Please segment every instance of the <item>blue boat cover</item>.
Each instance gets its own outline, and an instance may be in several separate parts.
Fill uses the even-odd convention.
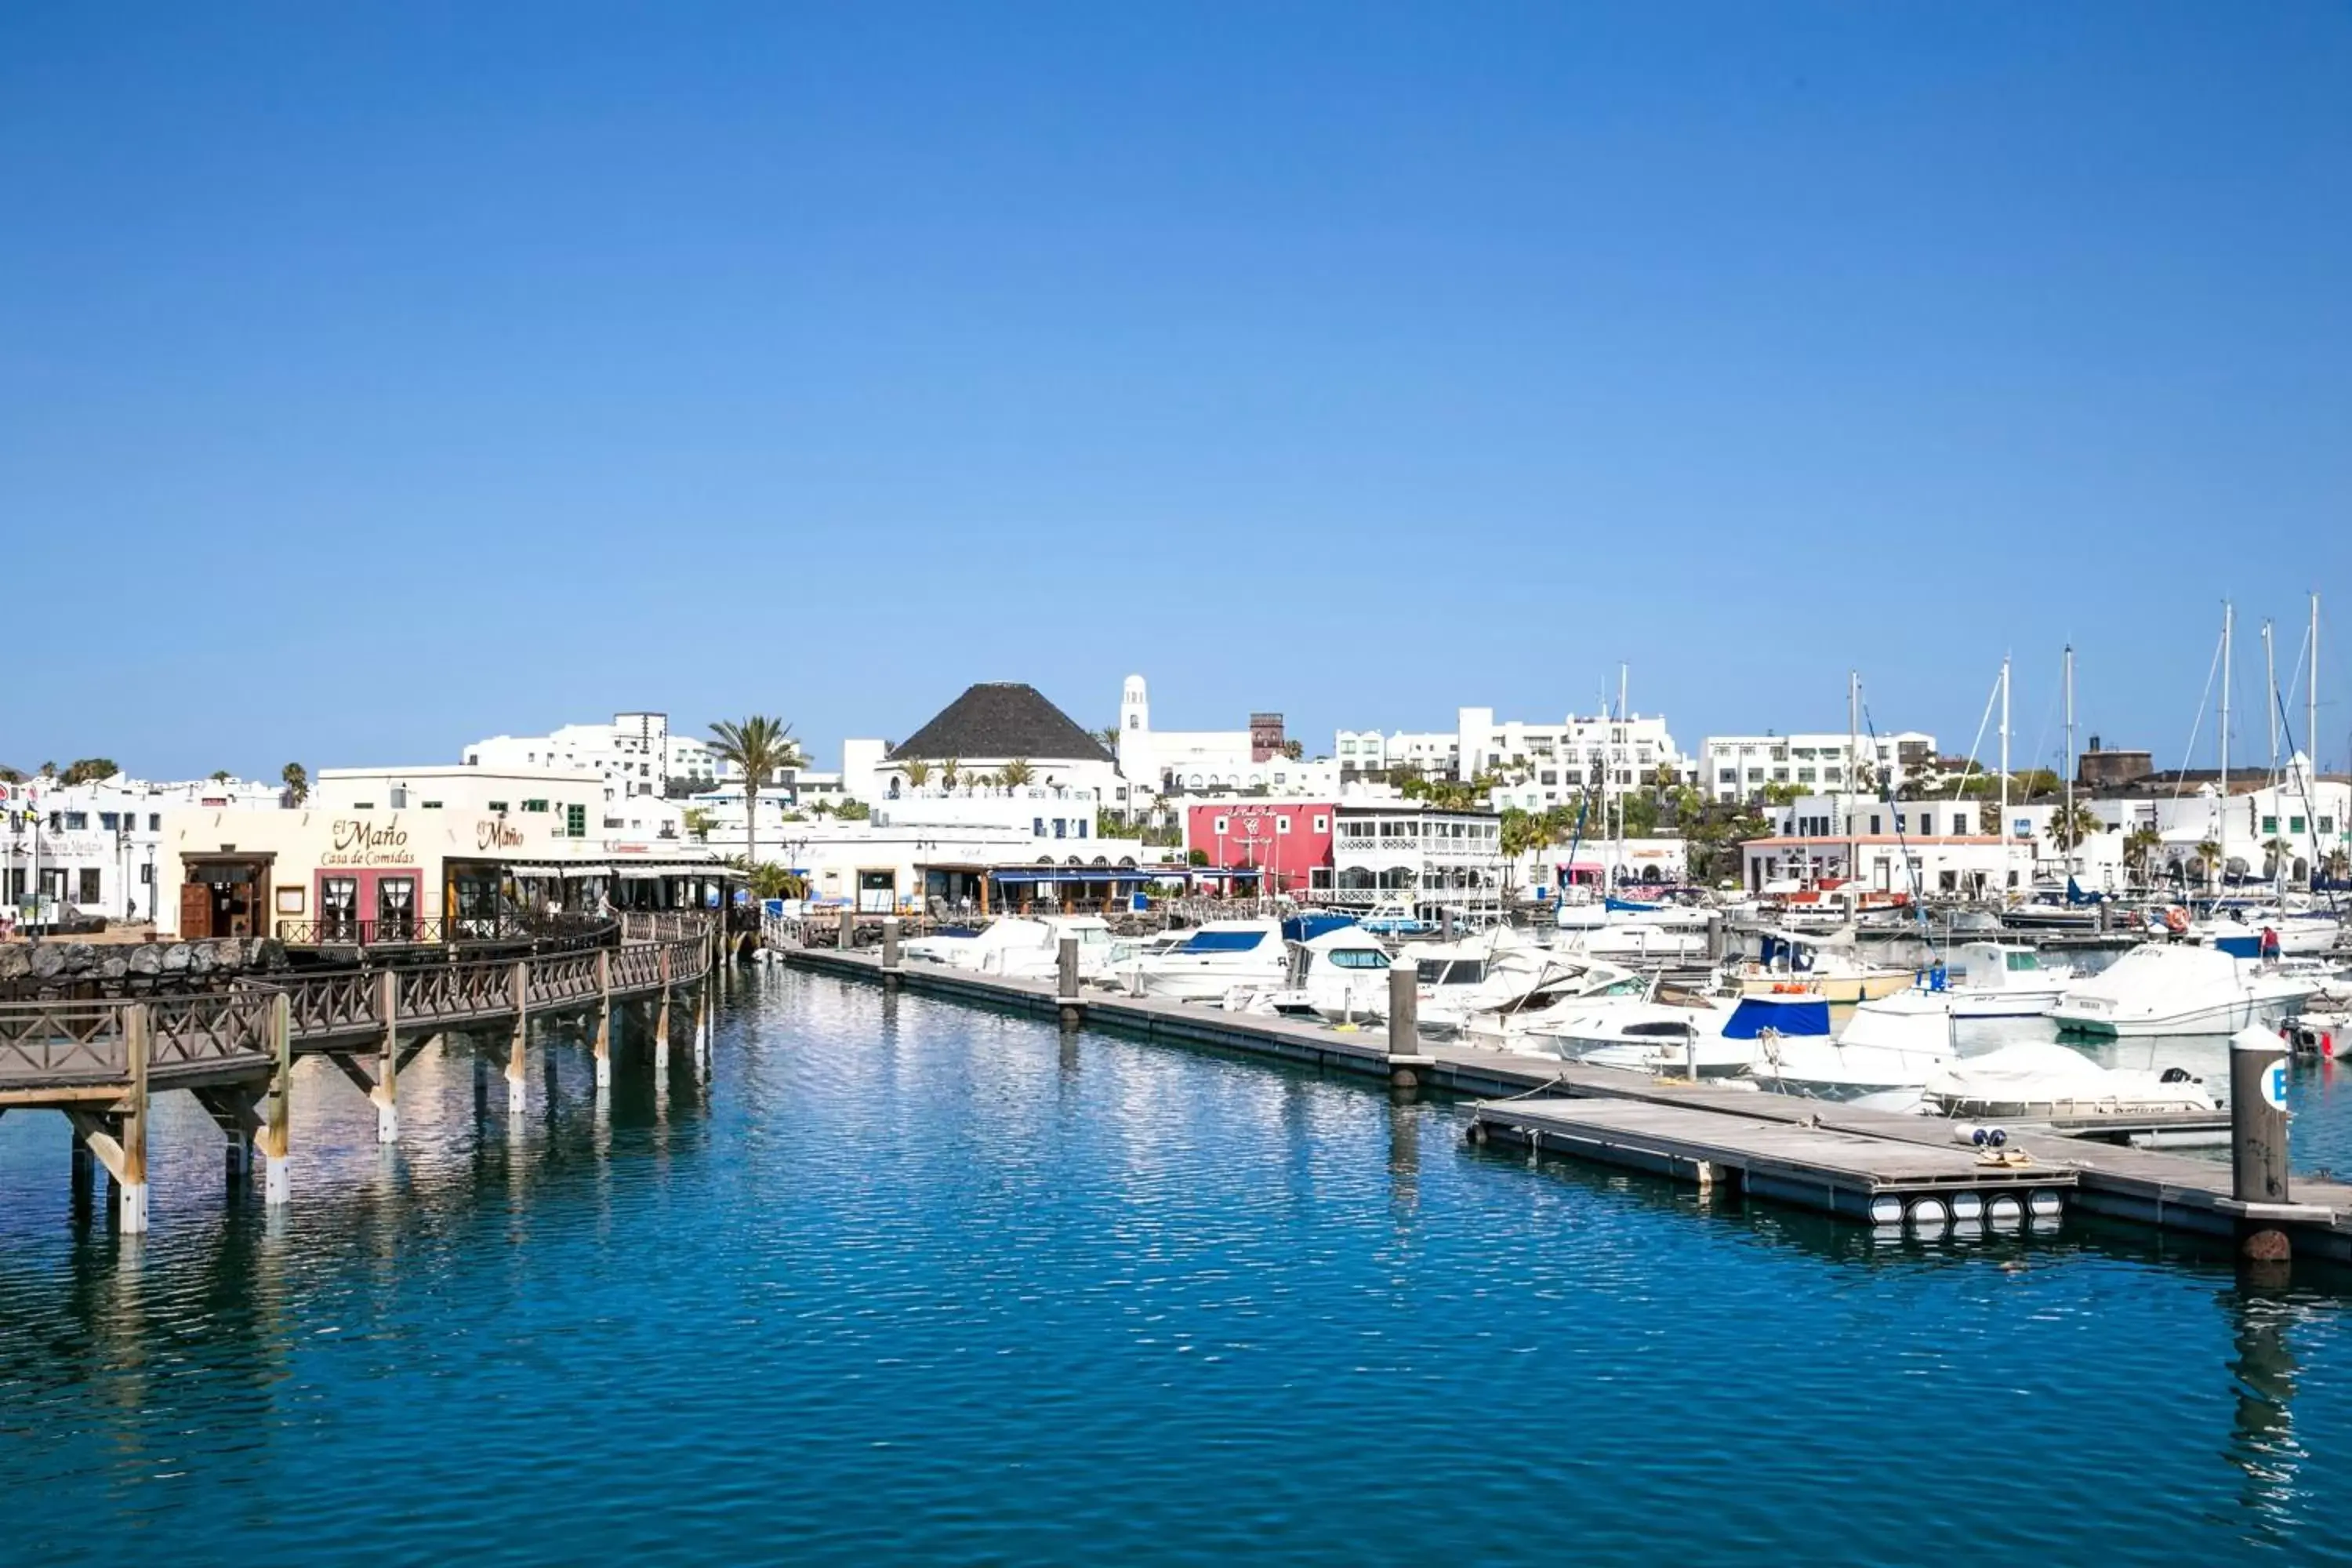
[[[1203,930],[1192,936],[1179,951],[1188,953],[1201,953],[1228,952],[1246,952],[1257,947],[1264,940],[1264,932],[1253,931],[1215,931]]]
[[[1724,1037],[1735,1039],[1755,1039],[1768,1027],[1785,1037],[1809,1036],[1828,1037],[1831,1033],[1828,1001],[1817,996],[1769,997],[1750,996],[1741,998],[1725,1026]]]
[[[1326,910],[1286,917],[1281,923],[1282,935],[1286,941],[1303,942],[1335,931],[1345,929],[1357,923],[1355,916]]]
[[[2261,955],[2261,939],[2258,935],[2217,937],[2212,945],[2238,959],[2258,959]]]

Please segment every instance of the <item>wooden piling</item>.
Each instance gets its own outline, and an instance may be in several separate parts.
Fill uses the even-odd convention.
[[[598,1009],[593,1038],[594,1086],[599,1090],[609,1089],[612,1080],[611,1054],[612,983],[610,950],[599,950],[597,957]]]
[[[1080,999],[1078,940],[1075,935],[1064,934],[1059,939],[1057,946],[1056,996],[1060,1021],[1066,1026],[1075,1026],[1082,1020],[1084,1009]]]
[[[506,1079],[508,1089],[508,1108],[509,1115],[520,1116],[526,1108],[526,1068],[525,1062],[528,1024],[528,994],[529,965],[527,961],[516,961],[511,969],[511,999],[514,1015]]]
[[[370,1092],[377,1110],[377,1140],[382,1144],[392,1144],[398,1139],[397,1079],[399,1067],[398,971],[387,969],[378,978],[379,999],[378,1009],[383,1023],[373,1086]]]
[[[290,1202],[290,1091],[293,1066],[290,999],[282,992],[274,998],[270,1028],[274,1060],[259,1127],[253,1140],[265,1157],[265,1205],[278,1207]]]
[[[881,971],[886,989],[895,989],[900,982],[902,975],[901,921],[896,914],[884,915],[881,924]]]
[[[670,1017],[672,1006],[670,951],[666,946],[657,952],[660,984],[655,1019],[655,1043],[657,1071],[666,1074],[669,1064],[670,1038]]]
[[[2285,1262],[2292,1254],[2289,1237],[2273,1211],[2291,1205],[2288,1173],[2288,1120],[2284,1108],[2285,1043],[2278,1035],[2257,1026],[2240,1031],[2230,1042],[2232,1197],[2240,1211],[2236,1229],[2241,1257],[2252,1262]]]
[[[151,1008],[147,1003],[134,1003],[125,1009],[125,1026],[130,1086],[117,1108],[120,1114],[119,1215],[121,1230],[125,1235],[144,1233],[148,1226],[147,1132],[149,1104],[148,1069],[151,1053],[152,1023]]]
[[[1390,965],[1387,1017],[1387,1062],[1391,1087],[1410,1089],[1418,1087],[1417,1069],[1433,1065],[1433,1058],[1423,1053],[1417,1025],[1418,975],[1416,964],[1402,959]]]

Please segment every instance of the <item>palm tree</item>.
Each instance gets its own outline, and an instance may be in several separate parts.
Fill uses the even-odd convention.
[[[298,762],[289,762],[281,771],[281,779],[290,804],[299,807],[305,802],[310,792],[310,783],[306,768]]]
[[[1116,751],[1120,740],[1121,731],[1118,724],[1114,723],[1103,727],[1094,732],[1094,738],[1102,742],[1107,749]]]
[[[1007,763],[998,775],[1001,782],[1007,787],[1019,788],[1032,782],[1034,771],[1031,763],[1025,759],[1013,759]]]
[[[919,790],[928,783],[930,776],[931,767],[928,762],[914,760],[902,764],[901,771],[908,786]]]
[[[2265,875],[2274,879],[2279,876],[2279,868],[2292,856],[2293,845],[2282,836],[2274,836],[2263,844],[2267,860]]]
[[[941,763],[941,782],[944,788],[951,790],[957,786],[960,779],[960,762],[954,758],[948,758]]]
[[[2142,884],[2147,884],[2149,858],[2161,843],[2161,836],[2154,827],[2143,826],[2135,830],[2126,837],[2123,847],[2126,864]]]
[[[720,721],[711,725],[713,754],[739,769],[746,780],[746,862],[756,869],[756,807],[760,788],[779,771],[795,764],[801,756],[797,743],[791,736],[791,724],[772,716],[752,715],[738,722]]]
[[[2070,812],[2063,805],[2053,813],[2045,834],[2062,854],[2070,854],[2087,837],[2105,830],[2105,824],[2086,806],[2077,804]]]
[[[2221,847],[2218,841],[2210,838],[2200,842],[2196,847],[2195,861],[2200,879],[2206,880],[2209,889],[2221,872]]]

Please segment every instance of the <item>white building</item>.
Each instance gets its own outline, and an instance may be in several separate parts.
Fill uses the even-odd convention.
[[[1782,735],[1768,731],[1760,735],[1710,736],[1704,742],[1697,783],[1712,800],[1735,803],[1750,800],[1773,784],[1790,786],[1805,793],[1860,790],[1872,794],[1898,791],[1908,777],[1934,770],[1937,752],[1934,735],[1915,731],[1854,738],[1843,732],[1811,732]],[[1858,777],[1853,765],[1856,756],[1872,764],[1866,777]]]
[[[1348,907],[1366,907],[1384,900],[1412,900],[1423,918],[1434,921],[1446,909],[1486,913],[1501,909],[1508,879],[1499,843],[1499,820],[1488,813],[1436,811],[1413,801],[1341,800],[1335,810],[1332,902]]]
[[[1337,794],[1339,769],[1333,761],[1291,757],[1282,713],[1254,711],[1244,731],[1179,731],[1153,729],[1147,682],[1140,674],[1127,677],[1121,692],[1117,753],[1119,773],[1130,787],[1129,807],[1139,809],[1189,796],[1252,794],[1299,798]]]
[[[1127,785],[1108,748],[1032,687],[1023,683],[990,682],[973,685],[906,740],[884,752],[882,742],[857,739],[845,742],[844,786],[849,794],[870,804],[922,789],[983,791],[992,786],[983,781],[1012,772],[1028,775],[1009,787],[1085,790],[1124,809],[1129,798]]]
[[[0,921],[47,926],[74,916],[114,921],[145,921],[155,918],[157,867],[165,811],[197,805],[236,809],[277,809],[282,791],[278,784],[233,779],[164,783],[137,780],[120,773],[106,781],[66,786],[36,778],[18,785],[0,785]]]
[[[2100,853],[2099,875],[2119,878],[2125,840],[2143,831],[2157,835],[2147,861],[2149,880],[2199,889],[2227,881],[2308,883],[2314,875],[2342,877],[2352,850],[2352,782],[2315,776],[2308,759],[2298,753],[2284,766],[2279,784],[2233,784],[2225,804],[2216,773],[2200,773],[2175,779],[2170,787],[2139,786],[2129,791],[2077,796],[2080,805],[2112,828],[2113,845],[2088,838],[2078,854]],[[2219,857],[2208,855],[2207,845],[2220,847]]]
[[[544,736],[493,736],[470,745],[464,752],[465,765],[499,769],[574,768],[595,773],[620,795],[662,795],[675,784],[681,792],[712,787],[723,775],[709,742],[672,733],[667,714],[647,712],[617,713],[610,722],[566,725]]]
[[[1458,710],[1456,731],[1449,732],[1337,731],[1334,756],[1343,781],[1377,775],[1400,767],[1428,776],[1466,780],[1490,774],[1499,780],[1492,804],[1538,810],[1567,803],[1589,788],[1632,789],[1686,778],[1692,764],[1678,752],[1663,715],[1570,716],[1559,721],[1496,721],[1492,708],[1466,707]]]
[[[1813,795],[1767,813],[1774,832],[1743,845],[1745,884],[1750,892],[1811,885],[1826,879],[1858,882],[1868,890],[1928,897],[1989,898],[2028,889],[2034,879],[2041,834],[2054,808],[2049,804],[2011,805],[2005,834],[1986,831],[1984,803],[1970,798],[1888,802],[1849,795]]]

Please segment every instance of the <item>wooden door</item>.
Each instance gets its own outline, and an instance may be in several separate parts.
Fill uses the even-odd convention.
[[[180,890],[180,909],[179,933],[182,940],[199,940],[211,938],[211,888],[207,883],[184,883]]]

